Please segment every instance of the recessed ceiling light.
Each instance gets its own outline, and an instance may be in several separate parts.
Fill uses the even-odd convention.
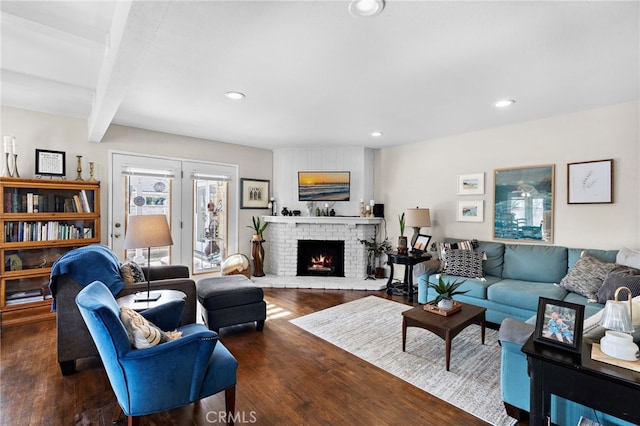
[[[380,14],[384,8],[385,5],[384,0],[352,0],[348,8],[351,15],[355,17],[371,17]]]
[[[501,100],[494,103],[494,106],[500,108],[507,107],[513,105],[515,102],[515,100],[511,99],[507,99],[505,100]]]
[[[375,131],[371,133],[371,136],[374,137],[379,137],[383,135],[383,132],[379,131]]]
[[[243,93],[235,91],[229,91],[225,93],[225,95],[226,97],[233,100],[240,100],[245,98],[245,96]]]

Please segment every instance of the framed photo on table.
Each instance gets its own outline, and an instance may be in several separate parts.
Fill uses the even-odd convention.
[[[431,235],[419,234],[418,235],[412,247],[413,251],[424,252],[428,250],[430,239],[431,241]]]
[[[35,175],[59,176],[64,177],[66,174],[66,169],[65,152],[39,149],[35,149]]]
[[[534,341],[540,343],[552,346],[576,353],[580,353],[582,338],[584,314],[584,306],[563,301],[545,298],[539,298],[535,329],[534,334]]]
[[[613,159],[573,163],[567,164],[568,184],[568,204],[584,204],[607,203],[613,203]]]
[[[241,198],[240,209],[267,209],[269,201],[269,180],[249,179],[241,178]]]

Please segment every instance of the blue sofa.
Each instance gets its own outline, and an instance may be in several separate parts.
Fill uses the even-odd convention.
[[[466,294],[455,296],[456,300],[485,307],[487,321],[497,324],[502,324],[500,329],[501,353],[501,385],[502,397],[508,414],[520,421],[523,411],[529,412],[530,385],[525,354],[521,352],[521,347],[533,331],[539,296],[585,305],[585,319],[601,311],[604,305],[589,302],[586,297],[567,291],[557,285],[576,262],[584,251],[601,260],[612,263],[616,260],[617,250],[604,250],[582,249],[533,244],[514,244],[479,241],[475,251],[485,253],[487,258],[483,262],[484,279],[442,275],[444,280],[466,280],[459,290],[469,290]],[[552,423],[562,425],[577,424],[581,416],[608,425],[631,425],[626,422],[565,399],[552,397]],[[437,270],[431,269],[418,276],[418,302],[423,304],[435,298],[435,291],[428,287],[427,283],[437,283]],[[444,242],[451,243],[463,241],[459,239],[445,239]]]
[[[524,321],[536,315],[539,297],[543,297],[585,305],[585,317],[591,316],[605,306],[597,303],[589,303],[586,297],[568,291],[556,285],[560,282],[584,251],[604,261],[614,263],[618,250],[603,250],[583,249],[533,244],[509,244],[498,242],[479,241],[475,251],[486,253],[486,259],[483,263],[483,271],[486,276],[482,279],[443,275],[443,280],[466,280],[459,290],[469,290],[466,294],[454,297],[459,301],[485,307],[487,321],[497,324],[508,318]],[[437,283],[436,270],[429,270],[418,277],[418,302],[423,304],[435,298],[435,290],[428,288],[427,283]],[[459,242],[461,239],[444,239],[449,243]]]

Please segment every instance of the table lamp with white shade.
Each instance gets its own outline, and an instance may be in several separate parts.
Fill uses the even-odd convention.
[[[151,215],[138,215],[129,217],[128,225],[123,245],[124,249],[130,249],[147,248],[147,266],[149,267],[147,271],[147,291],[136,294],[135,302],[146,301],[154,301],[160,299],[161,292],[153,293],[150,290],[150,273],[151,269],[150,258],[150,249],[153,247],[165,247],[173,244],[171,234],[166,216],[162,214],[153,214]]]
[[[407,209],[405,212],[405,222],[406,226],[413,228],[414,232],[411,241],[411,247],[414,247],[419,234],[422,227],[431,227],[430,210],[428,209],[420,208],[416,207],[415,209]]]
[[[605,336],[601,339],[600,344],[601,351],[607,355],[616,358],[629,361],[636,361],[639,357],[639,348],[633,341],[632,333],[635,331],[632,323],[633,314],[632,301],[632,293],[630,289],[626,287],[619,287],[614,294],[614,300],[608,300],[605,305],[600,322],[601,326],[607,329]],[[628,301],[619,301],[618,296],[621,291],[627,292],[628,296]]]

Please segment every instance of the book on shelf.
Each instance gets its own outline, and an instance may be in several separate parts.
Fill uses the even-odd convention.
[[[80,196],[78,195],[73,195],[73,199],[75,208],[75,212],[82,213],[83,211],[82,202],[81,204]]]
[[[82,203],[83,211],[87,213],[91,213],[91,207],[88,199],[86,189],[85,191],[84,189],[80,191],[80,195]]]
[[[29,213],[33,213],[34,199],[34,194],[32,193],[27,193],[26,196],[26,212]]]

